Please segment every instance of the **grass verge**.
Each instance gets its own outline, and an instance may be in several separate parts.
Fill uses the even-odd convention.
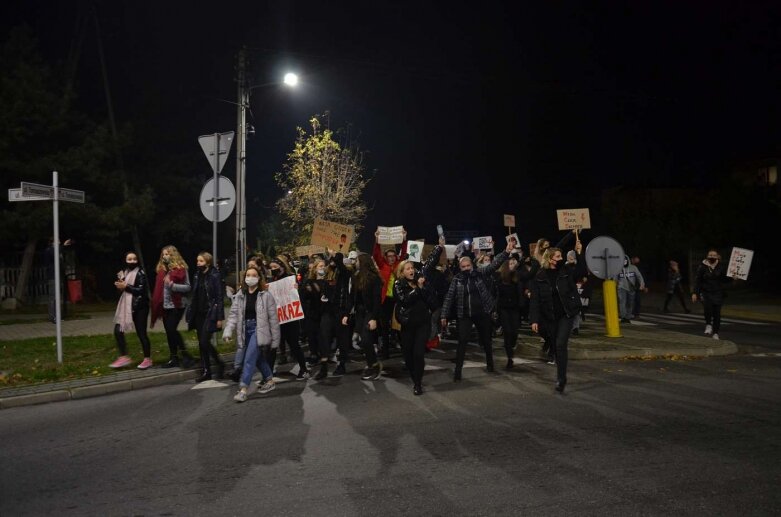
[[[0,344],[0,388],[22,386],[43,383],[98,377],[116,372],[107,366],[119,355],[115,340],[112,334],[89,336],[63,336],[63,365],[57,363],[56,341],[53,337],[38,338],[15,341],[5,341]],[[153,360],[156,366],[165,362],[170,358],[165,333],[149,333]],[[126,337],[129,354],[135,362],[128,368],[134,368],[143,358],[140,343],[135,333],[128,333]],[[182,332],[188,349],[194,355],[198,355],[197,337],[195,331]],[[235,351],[235,344],[223,344],[218,338],[218,352],[223,353]]]

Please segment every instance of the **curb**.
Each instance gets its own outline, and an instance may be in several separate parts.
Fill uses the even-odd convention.
[[[781,308],[778,314],[758,312],[754,311],[742,310],[738,308],[728,307],[722,307],[722,317],[732,317],[760,321],[781,323]]]
[[[587,349],[579,348],[577,344],[570,342],[568,349],[568,359],[573,360],[590,360],[621,359],[634,356],[645,357],[650,357],[666,355],[697,356],[723,356],[735,354],[739,351],[736,344],[727,340],[720,340],[716,346],[690,346],[680,345],[667,347],[661,346],[637,346],[616,344],[609,349]],[[544,356],[542,349],[542,343],[532,343],[522,342],[516,348],[517,353],[524,357],[538,359]]]

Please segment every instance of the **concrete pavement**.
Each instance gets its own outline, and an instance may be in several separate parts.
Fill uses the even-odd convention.
[[[648,357],[681,356],[697,357],[732,354],[737,352],[737,347],[733,342],[726,340],[717,341],[710,338],[655,328],[630,325],[622,325],[622,338],[609,338],[604,335],[604,323],[592,318],[583,324],[580,335],[572,337],[569,347],[570,360],[595,359],[616,359],[628,357]],[[105,376],[11,388],[0,389],[0,409],[35,404],[76,399],[193,380],[197,375],[197,369],[171,371],[155,366],[148,370],[127,369]],[[93,313],[89,319],[63,321],[63,336],[105,334],[111,332],[113,313]],[[47,322],[7,325],[0,325],[0,341],[5,341],[54,335],[54,325]],[[516,356],[537,359],[542,359],[542,343],[540,337],[529,334],[528,328],[523,330],[516,346]],[[435,355],[437,359],[451,359],[455,357],[455,344],[445,339],[440,350]],[[501,365],[503,360],[503,343],[501,338],[495,338],[494,343],[497,364]],[[278,369],[284,373],[293,365],[285,365]],[[234,355],[228,354],[223,357],[230,364]],[[400,357],[391,358],[391,364],[402,362]],[[474,347],[469,353],[481,355]],[[162,331],[162,325],[158,325],[153,331]]]

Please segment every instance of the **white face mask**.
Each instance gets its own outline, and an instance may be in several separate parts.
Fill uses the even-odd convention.
[[[251,276],[247,276],[246,278],[245,276],[245,284],[250,287],[253,287],[257,285],[259,281],[258,277]]]

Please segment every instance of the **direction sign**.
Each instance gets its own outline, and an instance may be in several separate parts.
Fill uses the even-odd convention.
[[[21,189],[9,189],[9,201],[54,200],[55,187],[48,185],[26,182],[21,182]],[[65,201],[83,203],[85,202],[85,191],[57,187],[58,196],[58,200]],[[22,199],[10,199],[12,190],[20,190]]]
[[[227,161],[234,136],[234,131],[223,133],[199,136],[198,140],[211,166],[212,170],[219,174]],[[219,155],[215,151],[219,139]],[[218,163],[219,156],[219,167],[217,167]]]
[[[85,203],[85,192],[78,190],[59,188],[58,191],[58,199],[62,201],[67,201],[81,203]]]
[[[234,186],[228,178],[219,175],[219,197],[215,195],[215,183],[214,178],[207,181],[202,189],[200,196],[200,206],[203,214],[207,220],[214,222],[214,205],[216,197],[217,207],[217,222],[222,222],[231,214],[234,209],[236,201],[236,192]]]
[[[47,199],[54,199],[54,187],[50,185],[45,185],[28,182],[21,182],[22,197],[37,197]]]
[[[9,202],[32,201],[43,201],[50,200],[53,198],[45,197],[27,196],[23,196],[22,189],[20,188],[12,188],[8,190],[8,197]]]

